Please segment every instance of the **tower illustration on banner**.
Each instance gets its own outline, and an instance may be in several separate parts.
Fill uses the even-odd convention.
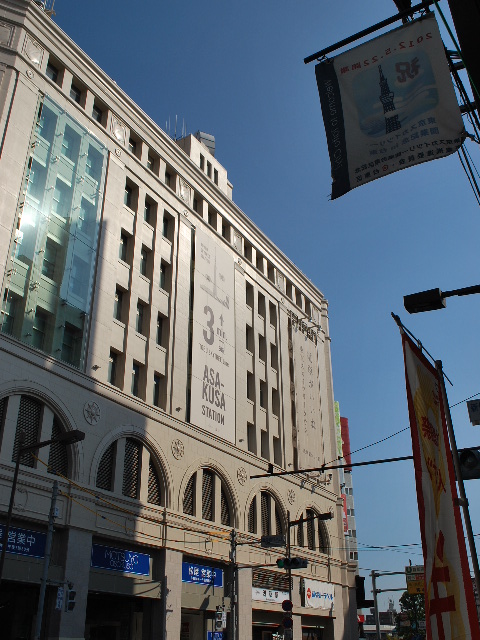
[[[378,65],[380,80],[379,82],[381,91],[379,98],[383,106],[384,114],[397,110],[396,109],[393,98],[394,98],[394,92],[390,91],[388,81],[383,73],[381,65]],[[386,132],[387,134],[401,128],[401,124],[398,119],[398,114],[387,116],[385,116],[385,120]]]

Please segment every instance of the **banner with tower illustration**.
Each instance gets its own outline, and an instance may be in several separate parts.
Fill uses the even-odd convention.
[[[399,170],[424,162],[449,155],[460,147],[464,138],[464,129],[438,27],[433,12],[425,16],[331,59],[317,64],[315,69],[332,171],[332,199],[338,198],[356,187]]]

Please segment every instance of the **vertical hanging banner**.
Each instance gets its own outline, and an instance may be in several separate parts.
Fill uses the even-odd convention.
[[[231,442],[235,442],[235,333],[234,298],[234,260],[213,238],[197,229],[195,244],[195,265],[192,354],[191,403],[191,422]]]
[[[402,332],[406,377],[407,396],[411,431],[418,506],[425,570],[425,602],[427,638],[437,640],[480,640],[480,632],[475,604],[456,489],[455,478],[438,373],[406,334]]]
[[[450,76],[443,45],[433,12],[425,16],[316,66],[315,70],[331,164],[332,178],[332,199],[338,198],[356,187],[404,168],[451,154],[461,146],[464,136],[464,126]]]

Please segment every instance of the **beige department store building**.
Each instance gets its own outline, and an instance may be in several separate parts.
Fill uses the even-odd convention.
[[[5,522],[18,446],[54,439],[34,455],[22,454],[0,594],[1,639],[32,638],[36,622],[41,578],[47,552],[46,535],[54,481],[59,489],[43,619],[42,638],[105,640],[215,640],[215,614],[219,606],[226,614],[225,639],[273,640],[285,637],[281,602],[289,597],[288,573],[274,566],[284,549],[263,549],[261,535],[286,535],[287,519],[311,518],[291,529],[292,555],[308,559],[308,568],[292,572],[294,640],[346,640],[358,636],[353,585],[356,565],[346,559],[339,482],[337,472],[254,478],[272,468],[291,471],[319,466],[336,458],[329,329],[325,297],[234,204],[227,173],[214,156],[214,137],[199,133],[174,142],[53,22],[42,2],[0,0],[0,278],[2,285],[0,348],[0,518]],[[85,440],[66,447],[56,441],[61,434],[76,429],[85,432]],[[334,518],[323,522],[312,517],[329,511]]]

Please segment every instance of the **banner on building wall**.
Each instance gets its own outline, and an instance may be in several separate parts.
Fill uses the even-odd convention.
[[[463,123],[450,76],[443,45],[434,15],[430,13],[426,16],[370,41],[316,66],[315,70],[331,164],[332,180],[332,199],[338,198],[356,187],[404,168],[451,154],[461,146],[464,134]]]
[[[292,339],[295,381],[295,399],[297,423],[297,442],[298,464],[300,469],[320,467],[324,462],[322,451],[322,441],[320,403],[320,386],[317,347],[317,337],[315,332],[308,328],[306,324],[292,316]]]
[[[191,422],[231,442],[235,442],[235,328],[234,305],[234,259],[213,238],[197,229],[195,244],[195,265],[192,352],[191,409]]]
[[[458,637],[480,640],[480,635],[460,513],[451,452],[447,431],[440,382],[436,369],[432,366],[413,342],[402,333],[406,376],[407,397],[412,439],[419,516],[425,569],[425,601],[427,637],[442,640],[453,640]]]
[[[334,610],[334,584],[303,578],[305,601],[305,607],[323,610],[329,612]]]
[[[91,550],[91,567],[115,571],[124,574],[129,574],[149,576],[150,574],[151,557],[147,554],[96,544],[94,543]]]

